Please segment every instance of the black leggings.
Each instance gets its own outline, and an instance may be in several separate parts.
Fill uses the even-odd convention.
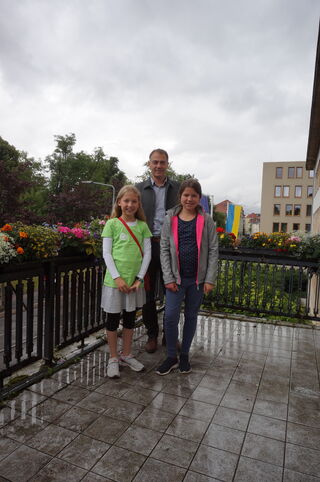
[[[107,316],[106,327],[108,331],[115,331],[118,329],[119,325],[120,317],[121,313],[107,313]],[[135,320],[136,310],[129,312],[125,310],[123,310],[123,327],[127,329],[133,329],[135,325]]]

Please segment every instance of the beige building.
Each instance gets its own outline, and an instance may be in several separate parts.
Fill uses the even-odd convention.
[[[262,193],[261,202],[261,219],[260,230],[267,233],[276,232],[291,232],[295,231],[310,232],[311,230],[313,186],[313,171],[307,171],[304,162],[265,162],[263,166]]]

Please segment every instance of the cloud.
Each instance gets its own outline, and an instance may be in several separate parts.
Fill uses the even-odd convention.
[[[106,153],[119,157],[121,168],[133,179],[141,172],[149,152],[157,145],[168,149],[175,171],[195,173],[203,185],[204,191],[215,195],[217,202],[227,198],[243,204],[250,210],[259,209],[263,161],[305,160],[319,12],[317,0],[263,0],[256,2],[245,0],[241,2],[210,0],[163,0],[157,3],[150,0],[95,0],[91,2],[80,0],[28,0],[21,2],[1,0],[2,13],[0,21],[0,61],[1,135],[18,148],[42,159],[54,149],[54,135],[75,132],[78,141],[76,147],[92,153],[95,146],[102,146]]]

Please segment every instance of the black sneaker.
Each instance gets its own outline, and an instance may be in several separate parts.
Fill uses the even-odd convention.
[[[164,375],[168,374],[174,369],[178,367],[178,362],[177,358],[173,358],[169,357],[157,368],[156,373],[160,375]]]
[[[189,359],[188,354],[180,354],[179,367],[180,373],[186,374],[191,372],[191,366],[189,362]]]

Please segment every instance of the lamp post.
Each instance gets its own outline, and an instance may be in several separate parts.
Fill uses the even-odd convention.
[[[80,181],[80,183],[85,184],[90,184],[106,186],[112,188],[112,209],[115,202],[115,187],[113,185],[99,182],[93,181]]]

